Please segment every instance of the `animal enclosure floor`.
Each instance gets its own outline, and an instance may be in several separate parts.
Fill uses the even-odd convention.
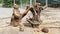
[[[24,31],[19,31],[19,27],[13,27],[13,26],[9,26],[10,20],[12,18],[2,19],[0,18],[0,34],[60,34],[60,9],[57,9],[57,8],[48,8],[44,10],[41,12],[41,17],[40,18],[43,21],[42,24],[39,27],[40,32],[34,32],[34,30],[36,30],[36,28],[32,28],[31,26],[25,26]],[[49,29],[49,32],[48,33],[45,33],[41,31],[42,28],[47,27]],[[23,22],[21,22],[26,24],[27,22],[26,22],[26,17],[27,17],[32,14],[31,13],[29,13],[22,20]],[[8,9],[9,12],[10,10],[12,11],[11,9]],[[2,12],[2,13],[4,13]],[[1,9],[1,8],[0,8]],[[2,9],[3,9],[3,8]],[[6,9],[7,10],[7,9]],[[3,11],[3,10],[2,10]],[[4,10],[5,11],[5,10]],[[11,12],[10,12],[11,13]],[[4,14],[3,14],[4,15]],[[1,16],[0,16],[1,17]],[[27,24],[28,25],[28,24]]]

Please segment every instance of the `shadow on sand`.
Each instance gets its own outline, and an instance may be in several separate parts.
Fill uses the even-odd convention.
[[[32,27],[30,23],[24,23],[23,22],[24,26],[28,27]]]

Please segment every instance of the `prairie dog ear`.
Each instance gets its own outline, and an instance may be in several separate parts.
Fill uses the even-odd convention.
[[[37,6],[41,6],[41,3],[37,3]]]
[[[26,6],[26,10],[31,7],[28,5]]]
[[[13,8],[16,9],[18,9],[19,8],[17,4],[14,4]]]
[[[35,7],[40,6],[41,6],[41,3],[35,3],[34,7],[35,5]]]

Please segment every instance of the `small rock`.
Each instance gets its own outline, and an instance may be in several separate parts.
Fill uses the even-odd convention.
[[[48,28],[43,28],[41,31],[45,33],[48,33],[49,32]]]

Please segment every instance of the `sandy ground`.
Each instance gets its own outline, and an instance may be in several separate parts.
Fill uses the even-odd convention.
[[[40,32],[34,32],[35,28],[32,28],[28,26],[25,26],[24,30],[25,28],[25,31],[24,32],[20,31],[19,32],[19,27],[8,26],[10,22],[10,18],[6,18],[5,20],[5,17],[9,17],[12,16],[12,9],[10,8],[0,8],[1,9],[0,12],[0,18],[1,16],[0,21],[0,34],[60,34],[60,9],[56,8],[57,9],[53,8],[48,8],[44,10],[41,12],[41,17],[39,18],[43,21],[41,25],[40,26],[40,30],[39,28]],[[30,11],[22,20],[22,23],[26,23],[24,24],[28,23],[26,22],[26,18],[28,18],[28,16],[32,17],[30,16],[32,15]],[[41,29],[45,27],[48,27],[49,31],[50,32],[46,33],[41,32]],[[21,13],[23,13],[23,10],[21,10]],[[4,13],[4,11],[5,11],[5,12]],[[2,20],[2,18],[3,18],[3,19]]]

